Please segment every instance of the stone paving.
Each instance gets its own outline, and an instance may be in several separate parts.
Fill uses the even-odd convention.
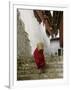
[[[39,73],[38,69],[36,67],[33,57],[26,58],[22,59],[22,58],[17,60],[17,80],[32,80],[47,79],[56,79],[63,78],[63,56],[50,56],[46,57],[46,68],[44,73]]]

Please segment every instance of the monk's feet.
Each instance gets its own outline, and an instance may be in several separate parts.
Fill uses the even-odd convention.
[[[44,73],[45,73],[45,70],[44,69],[40,69],[38,70],[39,74]]]
[[[38,73],[41,74],[42,72],[42,70],[40,69],[38,69]]]

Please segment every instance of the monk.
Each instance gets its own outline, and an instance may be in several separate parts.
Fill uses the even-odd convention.
[[[41,42],[37,44],[37,47],[34,52],[34,59],[37,67],[39,71],[39,73],[44,72],[45,64],[44,49],[44,46],[42,42]]]

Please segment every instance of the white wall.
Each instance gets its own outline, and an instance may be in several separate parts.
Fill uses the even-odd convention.
[[[55,54],[57,52],[58,54],[58,50],[60,47],[58,39],[57,41],[51,41],[50,44],[50,48],[51,54]]]
[[[19,9],[21,18],[24,23],[25,27],[25,31],[27,32],[29,36],[30,42],[32,49],[32,55],[34,51],[37,46],[36,46],[38,42],[43,42],[44,43],[45,51],[45,52],[48,51],[49,53],[50,49],[49,51],[50,44],[50,40],[46,34],[45,30],[45,26],[43,26],[43,23],[39,24],[39,23],[35,17],[33,11],[34,10],[29,10]]]

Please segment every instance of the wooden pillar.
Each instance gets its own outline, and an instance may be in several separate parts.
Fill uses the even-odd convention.
[[[60,22],[60,28],[59,26],[60,34],[60,47],[64,48],[63,47],[63,15]]]

